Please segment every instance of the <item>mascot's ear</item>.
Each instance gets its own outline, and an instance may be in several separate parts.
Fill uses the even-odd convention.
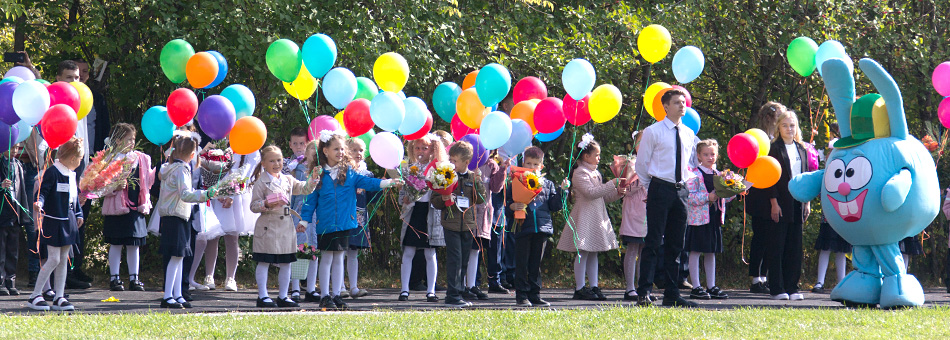
[[[906,119],[904,111],[901,93],[896,83],[890,74],[877,62],[868,58],[864,58],[859,61],[859,65],[861,69],[868,77],[874,85],[878,92],[884,100],[886,106],[890,128],[890,136],[902,139],[906,139],[908,133]]]
[[[913,180],[910,171],[903,169],[888,180],[882,189],[881,197],[883,206],[886,212],[894,212],[903,205],[911,188]]]
[[[801,174],[791,179],[788,185],[789,191],[793,198],[801,202],[807,202],[816,198],[820,193],[825,170],[820,170]]]
[[[842,138],[851,136],[850,114],[852,105],[855,101],[855,81],[851,69],[847,65],[852,61],[835,58],[827,60],[820,65],[822,77],[824,81],[826,90],[833,105],[838,123],[840,133]]]

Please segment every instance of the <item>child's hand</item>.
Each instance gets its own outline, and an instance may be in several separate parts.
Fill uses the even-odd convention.
[[[718,200],[720,198],[716,195],[715,191],[708,193],[708,199],[710,202],[714,202]]]
[[[298,223],[298,224],[296,227],[296,232],[297,232],[301,233],[306,232],[307,224],[307,222],[302,221]]]
[[[404,181],[401,179],[393,179],[391,185],[397,189],[399,189],[404,185]]]
[[[510,209],[514,211],[523,210],[527,209],[526,208],[526,204],[522,203],[518,203],[516,202],[509,205]]]
[[[480,168],[476,168],[473,173],[476,179],[477,178],[482,178],[482,173]]]
[[[40,202],[35,202],[34,205],[35,210],[40,214],[42,215],[44,212],[43,208],[43,204]]]
[[[270,210],[272,210],[278,207],[283,205],[283,203],[281,202],[267,202],[269,203],[265,203],[265,207]]]
[[[128,185],[127,180],[122,180],[119,185],[118,188],[118,190],[124,190],[126,189]]]
[[[565,190],[569,189],[571,184],[570,180],[568,178],[564,178],[561,183],[560,187]]]
[[[80,207],[81,206],[84,205],[88,199],[84,196],[82,196],[78,199]]]
[[[84,219],[83,218],[79,218],[78,217],[77,222],[78,227],[82,227],[84,222]]]
[[[321,179],[320,173],[322,172],[322,168],[316,167],[311,170],[310,176],[309,174],[310,180],[310,182],[316,185],[320,183]]]
[[[5,189],[10,189],[12,186],[12,181],[9,179],[7,179],[2,182],[2,187]]]
[[[449,195],[442,195],[442,197],[443,201],[448,202],[448,201],[452,201],[455,195],[453,194]]]

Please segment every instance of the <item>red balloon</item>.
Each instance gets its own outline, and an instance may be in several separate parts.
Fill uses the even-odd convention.
[[[579,101],[572,98],[569,94],[565,94],[563,102],[563,111],[567,121],[576,126],[579,126],[585,124],[591,120],[591,118],[588,107],[590,96],[589,94]]]
[[[752,135],[745,133],[740,133],[731,138],[727,146],[727,154],[732,163],[739,168],[747,168],[757,159],[759,147],[757,141]]]
[[[539,101],[534,114],[535,126],[539,133],[553,133],[563,127],[567,120],[564,113],[562,100],[554,97],[549,97]]]
[[[50,107],[59,104],[64,104],[72,108],[74,112],[79,112],[81,101],[78,92],[75,87],[66,82],[56,82],[47,87],[50,97]]]
[[[674,85],[670,88],[681,90],[679,91],[684,92],[685,96],[686,106],[691,108],[692,104],[692,100],[691,95],[683,86],[678,85]]]
[[[374,125],[370,113],[370,107],[371,103],[368,99],[360,98],[352,101],[345,107],[343,117],[344,126],[349,136],[354,137],[360,136],[366,133],[372,129]]]
[[[514,104],[525,100],[536,99],[543,99],[547,97],[547,90],[545,84],[537,77],[530,76],[522,79],[515,84],[513,91],[513,96]]]
[[[166,107],[170,118],[174,125],[178,127],[185,125],[193,119],[198,111],[199,103],[196,94],[192,91],[185,88],[180,88],[173,91],[169,96],[166,103]]]
[[[50,148],[55,149],[71,139],[75,134],[78,124],[76,112],[70,106],[63,104],[58,104],[50,107],[45,114],[43,118],[39,123],[41,126],[41,131]],[[89,153],[89,150],[84,151]]]
[[[409,135],[405,135],[404,138],[406,140],[415,140],[421,138],[429,133],[431,130],[433,122],[433,118],[431,113],[428,113],[424,125],[421,129],[416,132]]]
[[[479,129],[473,129],[464,124],[456,114],[452,119],[451,124],[451,132],[455,140],[458,140],[468,134],[472,134],[473,133],[478,134]]]

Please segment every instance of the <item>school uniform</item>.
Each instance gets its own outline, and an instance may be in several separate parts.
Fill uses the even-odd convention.
[[[206,201],[210,199],[205,191],[193,189],[192,185],[193,181],[191,165],[180,160],[175,160],[170,163],[165,164],[160,171],[161,186],[159,200],[157,204],[157,209],[160,216],[160,223],[161,243],[159,249],[163,255],[171,257],[185,257],[193,255],[192,234],[193,225],[190,221],[193,215],[194,204]]]
[[[304,158],[304,154],[300,156],[292,156],[284,159],[282,172],[283,174],[292,176],[299,181],[306,181],[308,176],[307,164]],[[299,214],[302,208],[306,195],[291,195],[289,205],[291,209]],[[297,244],[310,243],[309,238],[306,231],[297,233]],[[292,219],[295,226],[300,220],[295,214]]]
[[[367,209],[372,203],[378,201],[378,191],[357,190],[361,192],[356,193],[356,204],[357,228],[351,230],[349,238],[349,249],[353,250],[366,249],[371,247],[368,222],[370,217]],[[357,172],[364,176],[371,178],[375,178],[374,174],[370,172],[366,169],[365,163],[361,163]]]
[[[488,194],[487,187],[475,178],[472,172],[458,174],[458,184],[453,193],[455,197],[451,206],[447,206],[442,194],[432,193],[432,206],[442,211],[441,220],[445,232],[446,248],[447,291],[445,300],[447,304],[455,303],[463,300],[461,293],[466,290],[463,283],[463,268],[468,262],[474,232],[477,227],[474,205],[485,203]]]
[[[776,198],[782,212],[778,222],[773,221],[767,232],[766,247],[766,255],[769,266],[768,277],[769,287],[771,295],[798,293],[803,254],[802,239],[805,208],[805,204],[794,199],[789,192],[788,185],[792,177],[809,171],[807,157],[807,152],[802,144],[795,142],[787,146],[780,137],[771,144],[769,155],[776,159],[780,163],[782,170],[780,178],[776,184],[766,190],[766,202]],[[771,215],[771,206],[768,211]]]
[[[720,199],[714,202],[709,202],[707,195],[715,190],[714,177],[719,174],[718,170],[705,168],[701,166],[691,170],[695,176],[686,181],[689,194],[687,201],[688,205],[688,216],[684,247],[684,251],[689,252],[712,253],[723,253],[722,228],[725,211],[725,203],[734,198]]]
[[[132,158],[133,168],[128,179],[127,188],[104,195],[102,206],[103,222],[103,238],[105,242],[114,245],[143,246],[146,242],[147,232],[147,221],[145,215],[149,213],[152,206],[150,200],[149,192],[154,181],[155,171],[151,166],[150,156],[140,152],[134,151],[119,157],[127,157]]]
[[[272,209],[265,208],[267,195],[281,193],[285,195],[303,195],[312,191],[316,184],[310,184],[296,179],[287,175],[274,176],[264,171],[254,183],[252,188],[250,210],[261,215],[256,221],[253,240],[253,259],[258,262],[273,263],[290,263],[296,261],[296,234],[290,207],[282,206]]]
[[[32,228],[33,223],[30,213],[32,208],[30,199],[25,186],[23,164],[18,160],[0,156],[0,181],[8,179],[12,182],[9,190],[3,190],[0,205],[0,280],[8,289],[14,286],[19,249],[20,231],[21,227]]]
[[[516,264],[515,277],[516,299],[520,300],[527,299],[535,301],[540,299],[539,293],[542,286],[540,264],[547,241],[554,231],[552,214],[563,209],[562,190],[545,177],[542,181],[542,191],[527,206],[525,210],[525,218],[516,229],[515,237],[517,243],[516,250]],[[507,224],[512,225],[519,222],[514,221],[514,215],[510,205],[506,206]],[[507,202],[513,202],[511,185],[507,190]]]
[[[57,160],[52,167],[43,173],[37,201],[41,204],[43,213],[41,241],[42,245],[58,247],[75,246],[79,241],[79,232],[78,219],[83,218],[83,213],[78,201],[78,186],[75,172],[67,168]]]
[[[909,236],[899,241],[900,250],[902,254],[914,256],[923,254],[923,249],[921,241],[918,236]]]
[[[302,208],[302,217],[313,219],[307,223],[314,224],[316,233],[319,238],[317,246],[319,250],[334,251],[346,251],[349,247],[349,236],[358,225],[356,214],[356,189],[362,189],[372,191],[379,191],[382,180],[365,176],[348,167],[339,167],[324,167],[318,188],[309,194]],[[343,184],[337,184],[336,180],[342,171],[346,171],[346,178]]]
[[[841,237],[830,225],[822,213],[820,223],[819,232],[814,245],[814,249],[820,251],[829,251],[837,253],[851,253],[853,249],[852,245]]]

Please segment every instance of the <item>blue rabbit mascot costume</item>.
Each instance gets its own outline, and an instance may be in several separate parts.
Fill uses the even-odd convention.
[[[917,279],[906,272],[898,244],[901,239],[920,233],[937,216],[940,205],[940,194],[935,165],[932,157],[919,140],[909,134],[900,91],[892,76],[875,61],[866,58],[859,61],[859,67],[879,92],[855,100],[855,81],[848,60],[830,59],[819,65],[827,92],[834,108],[842,138],[834,144],[835,149],[827,159],[825,169],[802,174],[792,179],[789,184],[790,193],[797,200],[805,202],[820,196],[824,214],[830,224],[844,239],[853,244],[853,264],[855,268],[832,290],[831,299],[852,306],[873,306],[879,304],[881,308],[919,306],[924,303],[923,289]]]

